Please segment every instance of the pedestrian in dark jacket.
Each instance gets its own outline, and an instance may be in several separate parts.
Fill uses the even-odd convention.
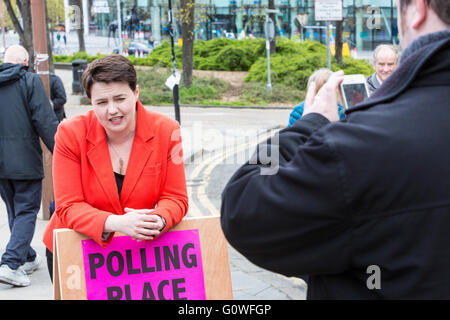
[[[58,120],[60,123],[66,116],[64,106],[67,100],[66,94],[62,80],[56,74],[50,73],[50,95],[53,105],[53,109]]]
[[[221,222],[224,233],[231,244],[252,262],[267,269],[290,276],[309,274],[307,299],[450,299],[450,164],[450,154],[448,150],[450,114],[450,2],[438,0],[399,0],[398,21],[403,52],[399,67],[368,100],[346,112],[346,120],[338,121],[336,89],[343,80],[343,71],[335,73],[315,97],[308,91],[304,115],[292,127],[284,129],[259,147],[259,152],[236,172],[228,183],[222,194]],[[270,171],[265,170],[269,165],[276,168]],[[268,165],[267,157],[267,151],[271,151]]]
[[[22,46],[15,45],[8,48],[5,53],[5,63],[0,64],[0,194],[6,205],[11,236],[5,251],[1,258],[0,269],[0,282],[16,286],[26,286],[30,284],[28,275],[38,268],[40,259],[36,252],[30,245],[35,229],[36,218],[40,208],[42,191],[43,167],[42,152],[39,137],[49,150],[53,150],[55,135],[58,123],[47,96],[42,82],[38,76],[27,71],[28,54]]]

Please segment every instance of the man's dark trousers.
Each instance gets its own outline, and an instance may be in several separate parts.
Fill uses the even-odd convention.
[[[26,262],[35,260],[36,252],[30,246],[35,231],[36,219],[40,208],[42,189],[42,179],[25,180],[0,179],[0,194],[6,205],[8,216],[8,220],[11,233],[10,240],[1,259],[1,264],[6,264],[12,269],[16,269]]]

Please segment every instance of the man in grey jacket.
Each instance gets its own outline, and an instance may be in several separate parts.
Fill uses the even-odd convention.
[[[377,46],[373,54],[373,66],[376,72],[367,78],[368,89],[371,95],[395,70],[397,68],[400,57],[399,49],[397,46],[385,44],[380,44],[382,45]]]
[[[36,74],[27,71],[28,53],[22,46],[15,45],[8,48],[5,54],[4,64],[0,64],[0,195],[6,205],[11,236],[5,251],[1,258],[0,269],[0,282],[16,286],[27,286],[31,283],[28,275],[39,267],[39,257],[30,245],[35,229],[36,218],[40,208],[42,189],[42,180],[44,176],[42,154],[39,138],[41,138],[49,150],[53,152],[54,142],[54,137],[58,125],[58,121],[53,111],[42,82]]]

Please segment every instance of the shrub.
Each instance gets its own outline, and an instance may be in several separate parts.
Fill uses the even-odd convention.
[[[271,56],[271,79],[273,83],[279,83],[302,90],[306,90],[306,85],[309,77],[314,71],[320,68],[326,67],[326,46],[314,41],[306,41],[300,43],[289,40],[282,40],[277,42],[277,52]],[[342,65],[337,65],[335,58],[332,56],[332,63],[331,67],[332,71],[343,70],[345,74],[363,74],[367,76],[373,73],[372,66],[367,62],[363,60],[359,60],[348,57],[344,57]],[[251,67],[245,81],[267,82],[267,59],[264,57],[257,60]]]
[[[89,55],[85,52],[77,52],[72,55],[53,55],[54,62],[69,63],[70,63],[75,60],[81,59],[85,60],[89,63],[96,59],[98,59],[107,56],[106,54],[94,55]]]
[[[197,41],[194,46],[194,69],[203,70],[247,71],[250,67],[259,57],[264,55],[264,39],[257,39],[235,40],[223,38],[219,38],[207,41]]]
[[[164,40],[161,45],[152,50],[152,52],[145,58],[134,58],[137,65],[145,65],[152,66],[157,64],[166,66],[167,67],[172,67],[172,57],[171,44],[169,40]],[[175,52],[176,64],[177,68],[182,68],[182,50],[179,45],[175,45]],[[146,64],[140,64],[144,62]]]

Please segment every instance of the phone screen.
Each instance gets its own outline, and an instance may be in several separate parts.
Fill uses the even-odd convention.
[[[347,101],[347,108],[353,107],[354,106],[362,102],[366,99],[368,98],[367,92],[364,84],[362,83],[357,83],[355,84],[344,84],[342,85],[345,96],[345,100]]]

